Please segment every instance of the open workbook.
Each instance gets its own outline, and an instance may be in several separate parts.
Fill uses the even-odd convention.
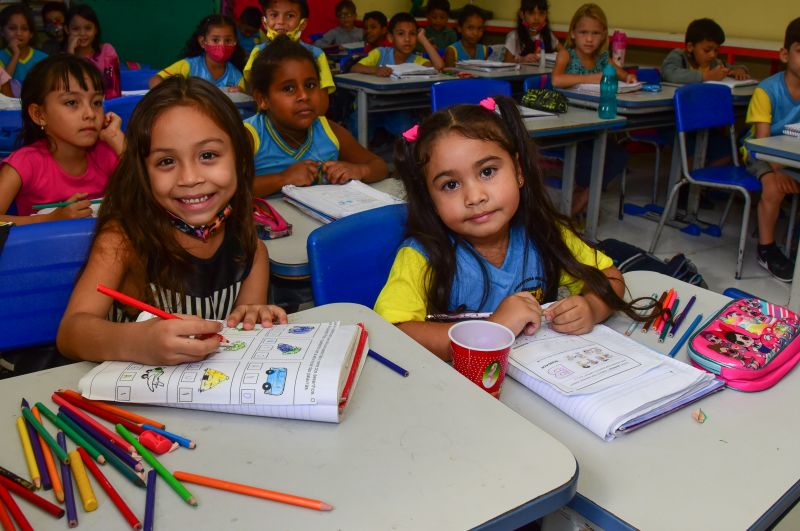
[[[324,223],[328,223],[353,214],[385,206],[404,203],[405,202],[360,181],[352,181],[343,185],[319,185],[304,187],[289,185],[283,186],[284,200],[293,205],[312,217]]]
[[[573,86],[571,89],[577,91],[595,95],[600,95],[601,91],[599,83],[581,83]],[[627,93],[638,91],[642,88],[642,82],[637,82],[631,83],[620,81],[618,83],[618,94]]]
[[[545,327],[532,336],[520,336],[511,348],[508,374],[581,424],[593,433],[607,441],[614,439],[617,435],[633,430],[722,388],[724,384],[711,374],[658,353],[603,325],[596,325],[591,333],[579,336],[561,334]]]
[[[157,405],[251,415],[334,422],[339,422],[344,409],[356,385],[368,351],[367,334],[362,326],[325,323],[279,325],[248,331],[225,327],[221,333],[228,341],[217,352],[200,362],[170,366],[151,366],[130,362],[103,362],[79,380],[79,390],[88,399]]]

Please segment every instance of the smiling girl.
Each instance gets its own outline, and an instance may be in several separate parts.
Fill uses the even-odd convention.
[[[86,59],[95,65],[102,74],[105,98],[115,98],[121,96],[120,79],[120,62],[117,53],[111,44],[101,42],[101,30],[99,20],[93,9],[87,5],[80,4],[72,6],[68,11],[65,24],[67,40],[66,45],[66,52]]]

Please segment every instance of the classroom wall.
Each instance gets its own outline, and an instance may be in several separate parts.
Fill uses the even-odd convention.
[[[596,0],[606,13],[611,27],[619,27],[683,33],[687,24],[694,18],[713,17],[725,30],[728,36],[782,41],[786,25],[794,18],[800,16],[798,5],[789,0],[762,0],[756,3],[749,0],[729,0],[725,2],[713,0]],[[389,16],[401,10],[408,10],[411,5],[411,0],[355,0],[361,14],[370,10],[381,10]],[[493,11],[495,18],[513,19],[520,2],[511,0],[474,0],[475,4]],[[583,4],[584,0],[550,0],[552,22],[567,24],[577,7]],[[465,0],[451,0],[452,7],[456,8],[471,2]]]

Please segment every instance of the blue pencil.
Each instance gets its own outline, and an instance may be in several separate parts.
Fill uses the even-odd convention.
[[[154,507],[156,483],[157,472],[152,468],[148,473],[147,478],[147,484],[146,501],[144,522],[143,531],[152,531],[154,522]]]
[[[174,442],[176,442],[181,446],[192,449],[194,449],[196,446],[195,442],[190,440],[186,438],[170,432],[160,429],[148,424],[142,424],[143,429],[152,431],[157,433]]]
[[[409,372],[398,365],[370,349],[368,352],[368,356],[372,357],[382,364],[404,377],[408,377]]]
[[[688,328],[673,347],[668,356],[674,358],[683,346],[695,329],[703,319],[703,314],[698,314],[695,318],[691,323]]]

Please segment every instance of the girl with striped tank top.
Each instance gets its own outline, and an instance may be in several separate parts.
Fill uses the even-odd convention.
[[[57,341],[58,350],[67,357],[94,361],[125,360],[160,366],[202,360],[220,346],[215,334],[222,326],[214,320],[225,319],[229,327],[242,323],[245,329],[287,322],[284,310],[266,304],[269,273],[266,248],[258,241],[252,219],[253,161],[246,132],[235,105],[211,83],[199,78],[172,77],[151,90],[135,109],[128,128],[127,147],[106,191],[88,259],[78,280],[60,326]],[[117,304],[95,290],[100,283],[174,314],[192,315],[182,320],[153,319],[134,323],[137,310]]]

